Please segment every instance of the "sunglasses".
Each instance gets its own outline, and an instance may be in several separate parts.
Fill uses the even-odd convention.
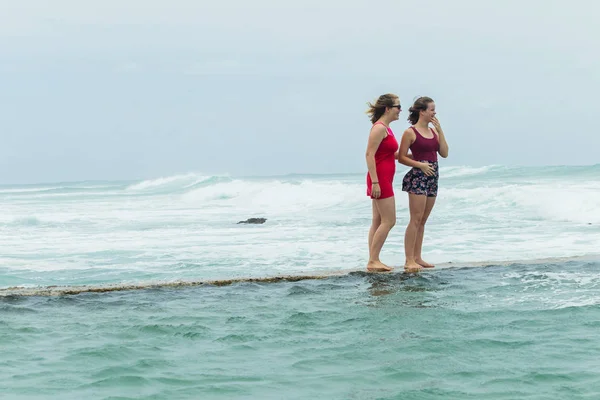
[[[392,108],[397,107],[400,111],[402,109],[400,103],[399,105],[394,105],[389,107]]]

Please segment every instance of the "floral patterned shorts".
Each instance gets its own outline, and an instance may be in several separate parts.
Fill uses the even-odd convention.
[[[419,195],[425,195],[428,197],[436,197],[438,189],[439,169],[437,162],[425,161],[421,162],[428,162],[434,168],[434,175],[430,176],[426,176],[420,168],[413,168],[407,172],[403,179],[402,187],[402,191]]]

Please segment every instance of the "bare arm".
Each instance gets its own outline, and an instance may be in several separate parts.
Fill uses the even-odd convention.
[[[397,159],[399,163],[400,161],[400,159],[399,154],[400,154],[399,150],[397,151],[396,151],[394,155],[396,159]],[[415,158],[413,156],[412,153],[408,153],[407,156],[408,158],[413,159]]]
[[[441,157],[446,158],[448,157],[449,149],[449,147],[442,129],[440,124],[435,116],[432,122],[434,126],[434,131],[437,133],[439,141],[439,146],[438,153],[439,153]]]
[[[376,169],[375,154],[379,146],[382,141],[387,135],[386,128],[382,125],[378,124],[371,129],[369,136],[367,148],[366,153],[366,161],[368,169],[369,174],[371,178],[372,182],[378,182],[378,178]]]
[[[421,168],[423,163],[414,160],[412,154],[408,154],[409,148],[416,139],[415,133],[412,130],[408,129],[402,135],[400,147],[398,153],[398,161],[402,164],[407,166]]]

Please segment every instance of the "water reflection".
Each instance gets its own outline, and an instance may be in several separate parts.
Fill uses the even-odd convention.
[[[360,273],[369,284],[367,291],[372,299],[380,299],[375,302],[385,301],[385,304],[393,303],[395,305],[414,308],[428,308],[435,307],[435,298],[431,295],[440,289],[436,278],[426,277],[420,274],[410,274],[403,272],[398,273],[382,273],[378,274],[368,273]]]

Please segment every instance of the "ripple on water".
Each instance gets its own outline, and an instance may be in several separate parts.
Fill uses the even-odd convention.
[[[8,344],[0,362],[0,378],[9,393],[36,398],[59,396],[66,400],[89,397],[158,398],[334,398],[497,399],[593,398],[600,390],[600,346],[595,339],[600,317],[599,306],[582,301],[595,296],[597,267],[550,265],[542,272],[539,266],[499,267],[437,270],[429,276],[409,277],[402,274],[355,274],[318,281],[238,284],[226,287],[205,287],[102,295],[94,294],[72,299],[10,299],[0,302],[0,306],[31,308],[36,313],[6,313],[0,321],[0,341]],[[580,275],[576,278],[552,274],[558,270]],[[570,304],[565,308],[555,309],[556,304]]]

